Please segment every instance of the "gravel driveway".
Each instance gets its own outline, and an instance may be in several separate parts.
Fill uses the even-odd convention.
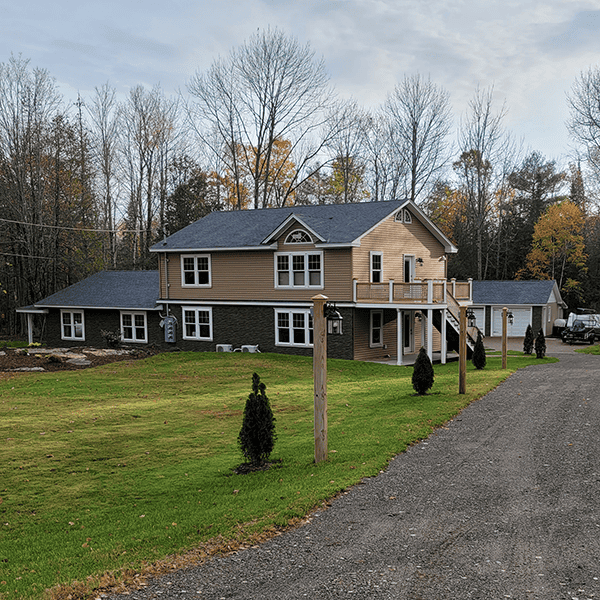
[[[487,396],[468,407],[446,427],[394,459],[387,471],[358,485],[332,503],[329,509],[316,513],[308,524],[254,548],[152,581],[146,589],[123,597],[129,600],[157,598],[204,599],[272,599],[387,598],[416,600],[513,599],[584,599],[600,597],[600,390],[600,358],[566,352],[560,354],[560,363],[536,366],[521,370]]]

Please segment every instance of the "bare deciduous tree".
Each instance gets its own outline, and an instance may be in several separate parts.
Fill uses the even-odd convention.
[[[476,266],[476,275],[478,279],[484,279],[484,234],[490,223],[491,210],[495,201],[501,201],[507,190],[507,176],[513,170],[516,153],[515,147],[510,137],[503,128],[503,121],[507,111],[504,106],[496,113],[493,109],[493,89],[483,90],[478,88],[469,105],[467,113],[461,124],[459,139],[460,159],[454,163],[454,169],[459,179],[461,192],[466,197],[467,219],[475,244]]]
[[[448,140],[452,119],[448,92],[418,75],[405,77],[388,97],[383,108],[388,120],[390,142],[404,162],[405,177],[404,182],[404,195],[416,203],[441,174],[449,159]]]
[[[121,108],[120,117],[123,134],[121,139],[122,165],[125,174],[124,179],[128,193],[127,220],[129,229],[139,231],[133,238],[130,248],[132,263],[134,267],[146,265],[149,258],[148,249],[163,228],[165,204],[168,193],[167,185],[169,161],[177,135],[177,102],[165,98],[158,85],[149,91],[141,86],[136,86],[131,92],[127,101]]]
[[[119,135],[118,106],[116,100],[116,90],[107,84],[95,90],[95,95],[87,107],[91,122],[93,145],[97,168],[98,178],[98,192],[101,198],[101,222],[103,227],[108,230],[108,237],[107,252],[110,257],[109,263],[116,268],[117,260],[117,238],[115,232],[115,228],[117,221],[117,205],[118,189],[115,193],[115,187],[118,181],[116,177],[116,166]]]
[[[567,97],[570,108],[570,119],[567,125],[574,139],[584,145],[587,151],[588,160],[597,177],[600,177],[600,67],[593,67],[582,73],[573,85],[571,92]]]
[[[282,190],[278,205],[288,202],[295,190],[310,173],[308,165],[313,163],[330,138],[334,121],[331,110],[333,96],[322,60],[317,60],[309,45],[301,46],[296,39],[288,37],[278,30],[268,29],[257,33],[223,59],[217,59],[206,73],[197,73],[189,82],[188,89],[196,101],[190,105],[190,115],[195,130],[210,149],[222,158],[236,186],[238,199],[238,209],[242,207],[243,186],[250,187],[254,208],[266,207],[274,203],[268,194],[277,176],[277,164],[294,164],[294,172]],[[281,158],[274,164],[273,157],[277,143],[290,142],[287,156]],[[244,175],[249,176],[249,186],[244,181]],[[216,143],[214,133],[218,133]]]

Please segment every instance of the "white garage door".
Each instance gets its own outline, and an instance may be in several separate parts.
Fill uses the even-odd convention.
[[[485,331],[485,307],[472,307],[472,309],[476,318],[476,325],[481,331],[483,334]]]
[[[531,308],[513,308],[509,307],[509,311],[513,313],[514,321],[512,325],[508,324],[508,329],[507,333],[508,337],[524,337],[527,326],[531,324]],[[493,307],[492,324],[492,336],[496,337],[502,335],[502,308]]]

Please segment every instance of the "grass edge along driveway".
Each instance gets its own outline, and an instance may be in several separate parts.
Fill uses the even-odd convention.
[[[329,461],[314,465],[312,358],[271,354],[173,353],[76,372],[17,375],[0,383],[0,596],[4,600],[26,598],[84,598],[97,589],[140,583],[142,574],[155,574],[201,560],[207,555],[250,545],[296,523],[344,489],[380,472],[391,458],[445,423],[472,401],[486,394],[517,368],[541,362],[534,358],[510,357],[507,370],[501,370],[501,358],[489,358],[486,369],[478,372],[468,363],[467,394],[458,395],[458,364],[435,365],[435,383],[429,396],[415,397],[411,384],[412,368],[341,360],[328,361]],[[276,419],[277,442],[271,458],[282,462],[267,471],[244,476],[232,473],[242,459],[236,442],[253,371],[264,381]]]

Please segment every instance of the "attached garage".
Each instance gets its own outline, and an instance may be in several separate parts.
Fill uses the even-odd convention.
[[[554,320],[562,318],[567,308],[561,297],[557,284],[553,279],[542,281],[473,281],[473,303],[472,307],[477,320],[476,325],[481,329],[485,336],[498,337],[502,335],[502,307],[507,307],[513,315],[513,325],[509,324],[507,333],[509,337],[524,337],[528,325],[532,326],[535,334],[542,328],[546,336],[552,334]]]
[[[485,326],[485,307],[477,307],[473,306],[472,309],[476,319],[476,325],[483,333]]]
[[[508,306],[509,311],[513,314],[513,324],[508,324],[508,331],[507,335],[510,337],[520,337],[524,336],[528,325],[532,324],[532,308],[514,307]],[[493,307],[492,314],[492,336],[497,337],[502,335],[502,307]]]

